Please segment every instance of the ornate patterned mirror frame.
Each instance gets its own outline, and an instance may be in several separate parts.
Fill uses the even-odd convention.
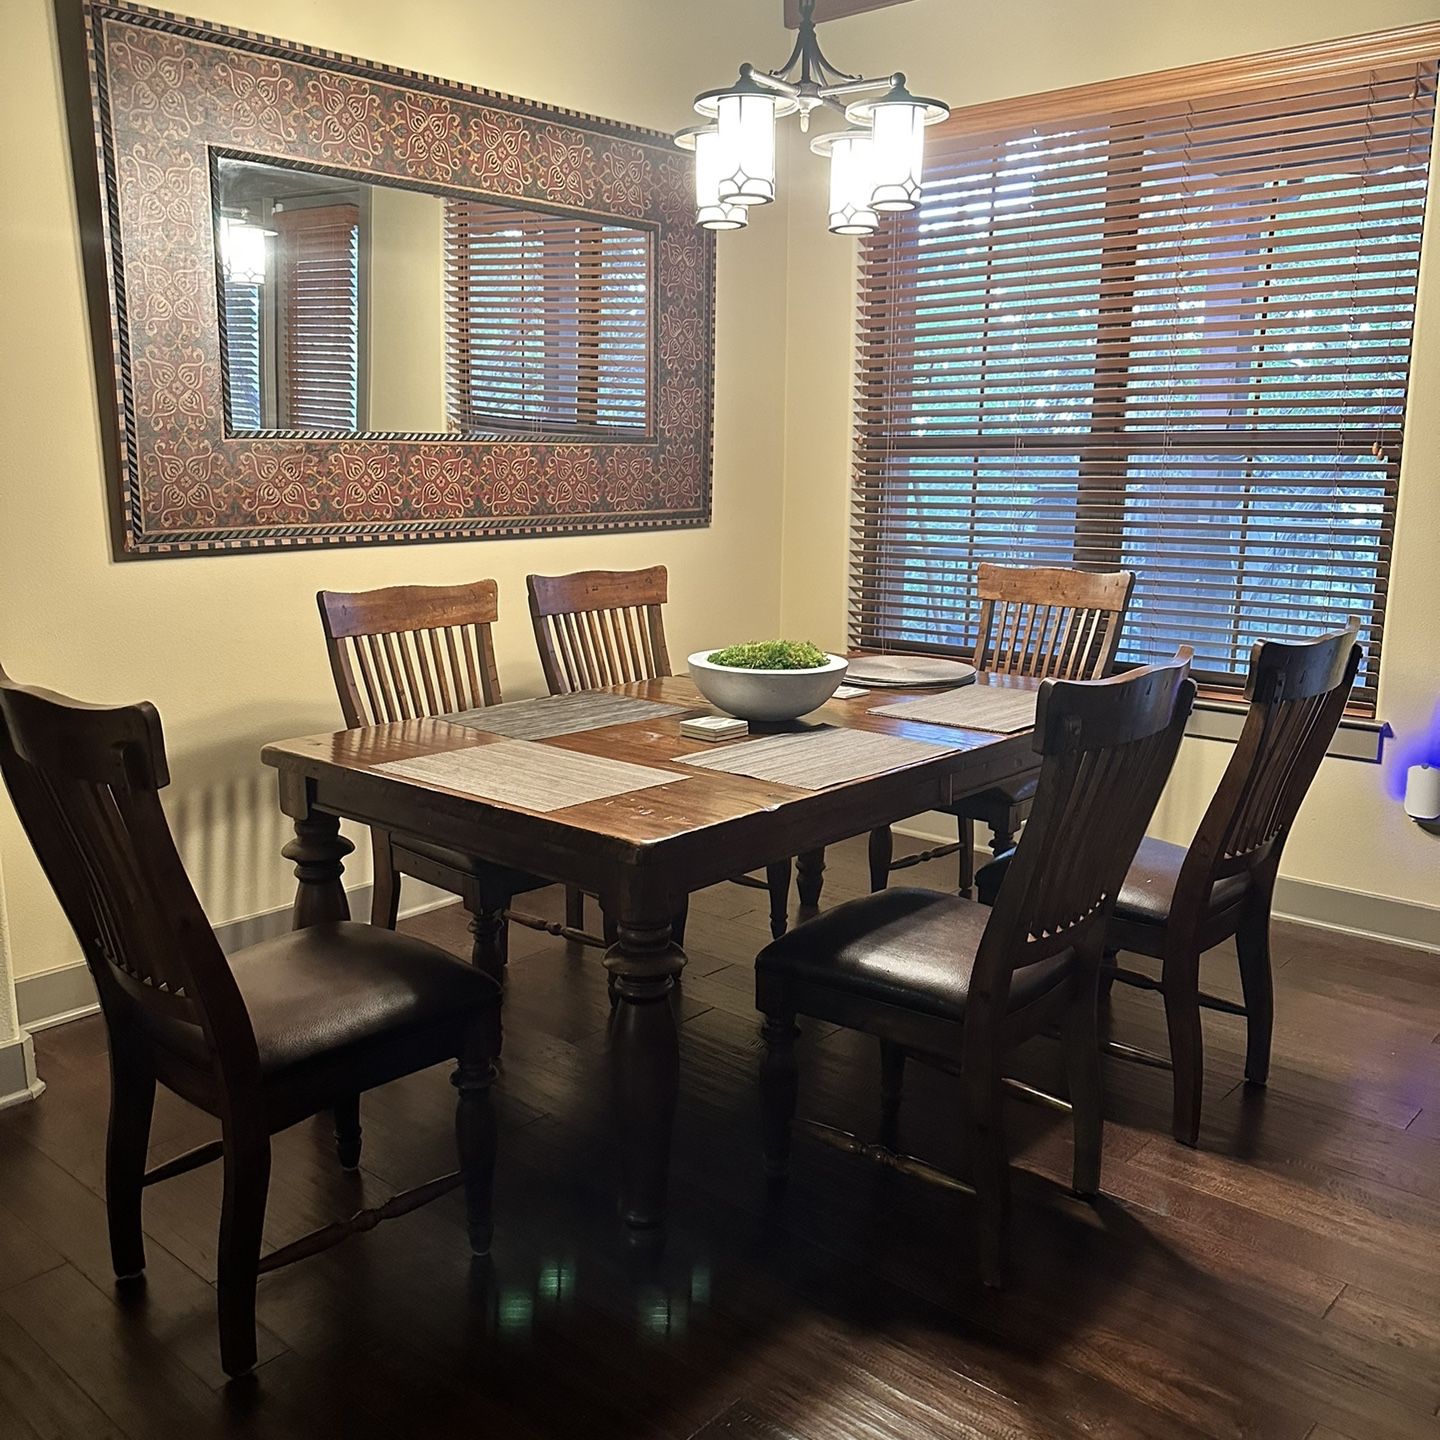
[[[662,134],[136,6],[57,0],[99,389],[106,429],[113,546],[117,559],[281,547],[580,533],[706,525],[710,514],[714,285],[714,237],[695,227],[688,161]],[[650,434],[619,443],[468,439],[449,434],[374,433],[351,439],[290,432],[235,432],[226,427],[211,162],[223,150],[446,195],[516,201],[653,230]]]

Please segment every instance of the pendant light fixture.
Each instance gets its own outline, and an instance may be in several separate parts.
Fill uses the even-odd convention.
[[[920,201],[923,166],[925,127],[948,118],[949,109],[938,101],[914,97],[906,88],[903,76],[898,76],[886,94],[879,99],[854,101],[846,109],[846,117],[852,124],[868,126],[871,139],[873,186],[870,203],[876,211],[901,212],[916,208]]]
[[[709,229],[739,229],[748,221],[748,206],[768,204],[776,197],[776,121],[798,113],[802,131],[808,131],[811,111],[825,106],[844,115],[850,127],[818,137],[810,146],[816,154],[828,155],[831,165],[829,229],[841,235],[873,234],[882,213],[912,210],[920,203],[925,128],[949,116],[945,103],[912,95],[902,73],[869,80],[842,72],[830,64],[819,47],[813,16],[815,0],[801,0],[797,41],[788,60],[774,73],[743,64],[735,84],[697,95],[694,109],[711,124],[680,131],[675,142],[696,156],[697,223]]]
[[[873,146],[869,133],[861,130],[843,130],[822,135],[811,141],[811,152],[830,158],[829,227],[832,233],[844,235],[865,235],[873,233],[879,226],[879,215],[873,203],[875,185]]]
[[[720,198],[720,181],[723,167],[733,174],[735,166],[722,157],[722,141],[717,125],[697,126],[681,132],[674,139],[680,148],[692,151],[695,157],[697,223],[703,228],[714,230],[742,229],[748,222],[748,213],[745,205],[722,202]]]

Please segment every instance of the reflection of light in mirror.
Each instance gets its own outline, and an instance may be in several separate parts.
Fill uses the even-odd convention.
[[[236,430],[362,431],[446,435],[637,439],[648,435],[651,416],[654,232],[648,225],[616,223],[479,197],[447,196],[254,158],[223,156],[217,161],[216,243],[220,264],[229,425]],[[556,502],[582,508],[598,499],[595,478],[582,471],[566,483]]]
[[[275,233],[264,229],[243,218],[226,216],[221,218],[221,240],[222,258],[226,279],[233,284],[260,286],[265,283],[267,238]]]

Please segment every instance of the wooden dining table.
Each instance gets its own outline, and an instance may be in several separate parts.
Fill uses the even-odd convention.
[[[663,1221],[680,1066],[678,1020],[670,998],[686,964],[671,925],[690,893],[790,857],[801,856],[801,918],[818,903],[824,846],[941,807],[1038,769],[1029,730],[1008,734],[927,724],[873,713],[908,696],[889,689],[831,701],[796,726],[826,725],[928,742],[882,773],[814,789],[686,765],[680,757],[711,755],[717,746],[680,736],[680,720],[710,710],[688,678],[670,677],[615,688],[612,693],[682,707],[681,711],[527,743],[674,772],[673,782],[539,812],[379,767],[506,741],[502,737],[451,719],[422,719],[283,741],[266,746],[261,758],[278,771],[280,804],[296,831],[282,853],[295,864],[295,928],[349,917],[342,872],[352,845],[340,832],[341,819],[424,840],[597,894],[615,930],[605,958],[617,999],[608,1040],[611,1098],[620,1162],[622,1218],[632,1227],[655,1227]]]

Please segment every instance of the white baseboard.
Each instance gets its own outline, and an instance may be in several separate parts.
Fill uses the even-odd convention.
[[[1326,929],[1440,953],[1440,908],[1391,897],[1382,896],[1281,876],[1277,883],[1274,910],[1276,917]],[[933,844],[955,840],[955,819],[933,811],[894,828],[896,833]],[[982,864],[986,856],[984,850],[977,852],[977,861]]]
[[[0,1111],[34,1100],[42,1093],[45,1087],[36,1072],[32,1040],[28,1033],[11,1042],[0,1046]]]
[[[1275,913],[1278,917],[1327,929],[1440,953],[1440,908],[1284,877],[1277,884]],[[93,1014],[98,1008],[93,984],[82,961],[16,980],[19,1025],[29,1033]],[[285,907],[218,925],[215,932],[227,954],[290,929],[290,908]],[[935,844],[954,839],[953,818],[934,813],[895,827],[896,833]],[[411,916],[454,902],[454,896],[409,878],[403,890],[416,899],[402,908],[402,915]],[[347,891],[352,916],[363,917],[369,914],[371,887],[367,884]],[[7,1100],[5,1058],[10,1047],[0,1048],[0,1108],[32,1097],[19,1091]],[[33,1077],[33,1054],[26,1073]],[[17,1074],[11,1061],[11,1080]]]
[[[88,968],[82,960],[53,969],[19,978],[15,982],[18,1022],[26,1032],[35,1032],[95,1013],[99,1006]],[[228,954],[287,932],[291,926],[291,908],[287,906],[217,925],[214,929],[222,948]],[[456,897],[412,878],[405,879],[402,893],[413,900],[402,907],[401,915],[406,918],[454,902]],[[346,891],[352,917],[369,919],[372,886],[365,884]]]

